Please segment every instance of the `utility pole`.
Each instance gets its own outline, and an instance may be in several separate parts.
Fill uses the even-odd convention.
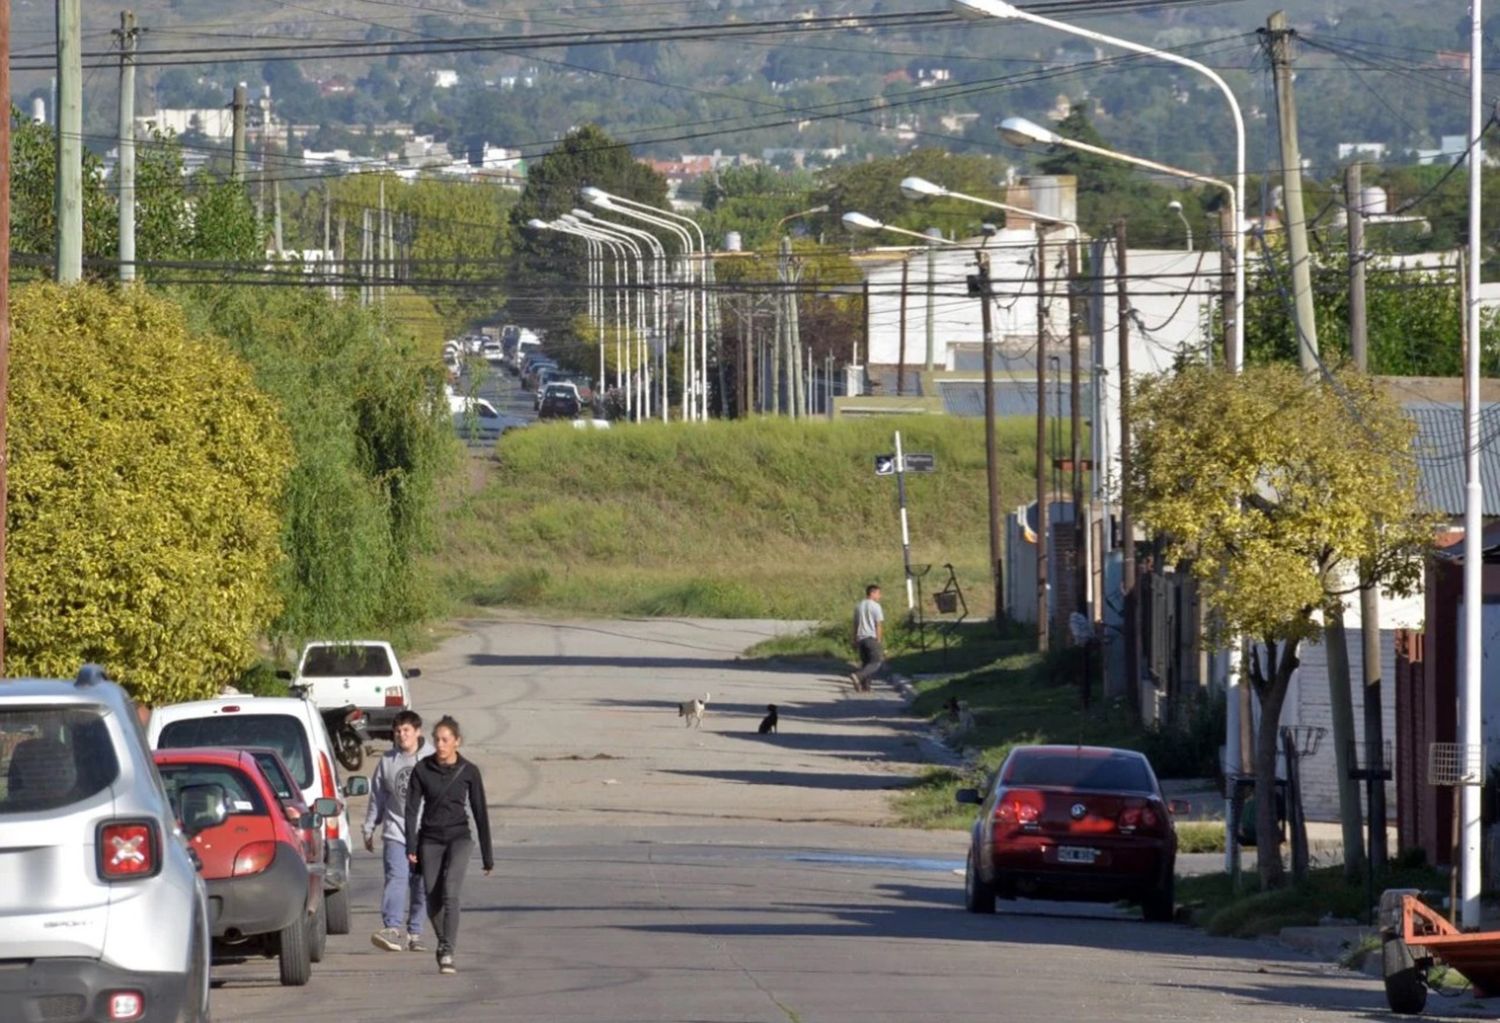
[[[341,281],[347,274],[347,259],[346,236],[347,218],[341,213],[338,223],[338,228],[335,270],[336,277]],[[334,291],[335,298],[341,298],[344,293],[342,284],[335,284]],[[602,390],[602,374],[599,386]]]
[[[933,373],[935,362],[935,265],[936,241],[928,241],[926,248],[926,302],[925,329],[926,351],[924,369],[929,374]],[[928,228],[926,233],[931,237],[942,237],[938,228]]]
[[[907,315],[909,256],[902,259],[899,305],[898,350],[897,397],[903,396],[905,391],[905,372],[907,357]]]
[[[0,678],[4,677],[6,607],[5,594],[6,564],[6,529],[8,480],[7,459],[3,455],[7,448],[8,391],[10,326],[9,303],[10,251],[10,198],[11,160],[0,160]],[[10,0],[0,0],[0,110],[9,111],[11,104],[10,67]],[[0,153],[9,153],[11,149],[11,120],[9,116],[0,117]]]
[[[1300,364],[1306,373],[1318,370],[1318,345],[1311,280],[1311,266],[1302,190],[1302,164],[1299,145],[1291,57],[1291,31],[1284,11],[1276,11],[1268,20],[1267,35],[1275,85],[1283,176],[1283,195],[1286,233],[1288,238]]]
[[[284,250],[281,193],[279,185],[279,179],[273,179],[272,184],[273,226],[273,242],[278,260]]]
[[[799,296],[797,292],[802,272],[800,264],[793,264],[791,268],[791,282],[793,286],[787,296],[788,310],[787,331],[788,353],[788,384],[791,418],[796,419],[802,416],[804,398],[799,321]],[[706,392],[707,370],[706,364],[702,369],[705,386],[703,419],[707,419],[707,397]]]
[[[992,322],[990,265],[988,253],[981,251],[977,257],[977,290],[980,301],[983,342],[985,441],[989,555],[993,592],[995,628],[999,632],[1004,620],[1003,564],[1001,556],[1000,505],[994,383],[994,343]]]
[[[361,273],[360,305],[366,308],[370,306],[372,297],[371,290],[371,264],[373,239],[371,231],[372,211],[365,207],[362,211],[361,240],[361,251],[360,255]]]
[[[336,298],[336,285],[332,282],[331,277],[333,258],[331,224],[331,198],[328,184],[325,182],[322,190],[323,224],[323,250],[320,261],[325,278],[330,280],[329,291],[330,298]]]
[[[377,301],[383,304],[385,300],[385,279],[388,256],[387,241],[388,229],[385,182],[383,176],[379,183],[379,194],[376,232],[377,230],[376,264],[374,271],[377,280],[376,291]]]
[[[83,234],[82,127],[81,0],[56,0],[56,44],[58,76],[55,208],[56,224],[56,279],[63,284],[77,283],[82,277]]]
[[[1038,651],[1044,653],[1049,649],[1048,556],[1049,516],[1047,477],[1047,353],[1046,349],[1047,313],[1046,236],[1038,230],[1036,272],[1038,292],[1037,329],[1035,354],[1037,393],[1035,453],[1036,525],[1036,573],[1037,612],[1036,629]]]
[[[1235,302],[1234,232],[1238,225],[1234,224],[1234,211],[1223,207],[1219,212],[1221,248],[1221,279],[1222,339],[1224,366],[1232,372],[1237,372],[1234,354],[1235,342],[1235,318],[1237,314]],[[1208,348],[1212,362],[1212,344]]]
[[[773,414],[780,415],[783,410],[781,388],[781,373],[787,333],[785,292],[789,288],[790,238],[782,236],[779,252],[778,275],[781,290],[776,307],[774,351],[770,360],[771,375],[770,384],[770,401]]]
[[[1362,700],[1366,767],[1386,768],[1384,755],[1382,653],[1378,586],[1364,581],[1359,590],[1362,657]],[[1345,187],[1348,229],[1349,295],[1349,324],[1351,356],[1359,372],[1369,372],[1365,282],[1364,218],[1362,192],[1361,167],[1356,161],[1346,169]],[[1385,785],[1377,780],[1368,787],[1369,847],[1369,869],[1377,874],[1386,868],[1387,857]]]
[[[1087,616],[1087,599],[1089,575],[1089,565],[1087,540],[1090,522],[1084,507],[1081,439],[1083,415],[1081,385],[1081,341],[1082,313],[1078,293],[1080,264],[1079,239],[1075,237],[1069,244],[1068,255],[1069,287],[1068,291],[1070,362],[1071,499],[1073,507],[1074,611]],[[1084,706],[1088,707],[1091,682],[1086,674],[1082,685]]]
[[[117,171],[119,184],[118,207],[118,240],[119,278],[122,283],[129,283],[136,278],[136,247],[135,243],[136,213],[135,176],[136,164],[134,116],[135,94],[135,55],[137,32],[134,12],[127,10],[120,12],[120,28],[117,32],[121,51],[119,94],[118,154]]]
[[[246,85],[242,81],[234,87],[231,108],[232,124],[231,179],[241,184],[244,179],[247,162],[246,121],[247,94]]]
[[[1131,307],[1126,288],[1128,279],[1127,264],[1126,229],[1125,220],[1117,220],[1115,226],[1116,281],[1118,306],[1118,353],[1120,464],[1121,473],[1120,522],[1122,561],[1122,591],[1126,696],[1130,706],[1138,706],[1140,690],[1138,599],[1132,504],[1128,490],[1132,467],[1131,442],[1131,372],[1129,326]]]

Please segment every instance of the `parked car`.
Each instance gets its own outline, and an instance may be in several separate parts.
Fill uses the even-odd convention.
[[[503,361],[504,351],[499,341],[484,341],[482,345],[480,353],[485,360],[492,365],[498,365]]]
[[[285,986],[303,986],[310,980],[312,959],[321,957],[327,934],[323,895],[323,863],[309,861],[310,852],[300,835],[300,822],[291,822],[252,753],[233,749],[157,750],[154,762],[200,864],[199,871],[210,895],[210,926],[217,958],[239,960],[253,954],[277,957],[280,981]],[[336,799],[318,799],[313,812],[338,813]]]
[[[581,406],[576,390],[569,384],[553,384],[548,386],[539,406],[538,416],[540,419],[575,418],[580,414]]]
[[[965,907],[973,913],[993,913],[997,898],[1031,898],[1077,901],[1139,902],[1147,920],[1170,921],[1174,913],[1174,875],[1177,840],[1170,808],[1147,759],[1136,751],[1081,746],[1031,746],[1014,748],[999,768],[986,795],[975,789],[960,789],[956,800],[981,806],[973,828],[965,875]]]
[[[324,860],[324,840],[321,817],[304,802],[302,794],[280,754],[269,748],[248,747],[244,750],[254,758],[264,777],[279,801],[286,819],[298,827],[309,862],[322,864]]]
[[[492,440],[499,437],[506,430],[507,421],[488,399],[450,395],[449,400],[451,418],[457,435],[467,441]]]
[[[400,711],[412,708],[413,702],[409,680],[421,676],[420,669],[402,669],[392,645],[383,641],[316,641],[304,645],[295,672],[278,672],[294,691],[303,690],[321,710],[341,710],[350,704],[363,711],[368,718],[367,727],[371,737],[389,739],[393,737],[394,718]]]
[[[132,701],[95,666],[87,666],[75,681],[7,680],[0,688],[0,957],[0,1016],[6,1019],[88,1021],[127,1020],[207,1023],[210,1007],[210,900],[178,828],[175,813],[159,780]]]
[[[154,749],[225,747],[234,749],[273,748],[288,766],[307,806],[324,797],[339,802],[339,812],[324,817],[325,904],[329,934],[347,934],[350,927],[349,892],[352,832],[344,797],[368,794],[368,779],[354,774],[342,785],[337,777],[334,751],[317,706],[309,699],[293,697],[259,697],[237,694],[211,699],[164,706],[153,709],[147,728],[149,741]]]
[[[521,374],[521,383],[524,390],[536,391],[540,374],[543,369],[557,367],[557,363],[548,357],[542,356],[528,360]]]
[[[593,391],[591,378],[583,374],[571,372],[566,372],[553,377],[549,382],[570,383],[574,385],[581,403],[587,405],[593,401]]]
[[[549,366],[541,369],[536,376],[537,383],[533,394],[534,408],[539,409],[543,398],[551,385],[560,384],[567,386],[578,399],[581,405],[583,399],[569,373],[559,367]]]

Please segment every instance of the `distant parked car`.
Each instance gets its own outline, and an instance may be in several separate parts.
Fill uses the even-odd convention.
[[[485,360],[492,365],[497,365],[501,363],[504,356],[504,352],[501,343],[497,341],[484,341],[482,345],[480,353]]]
[[[493,404],[483,398],[449,395],[449,401],[451,418],[457,435],[466,440],[491,440],[500,436],[504,432],[506,421]]]
[[[250,955],[276,956],[282,985],[301,986],[309,981],[313,959],[321,959],[327,932],[321,862],[310,862],[311,853],[301,835],[302,821],[291,822],[253,754],[241,750],[211,749],[158,750],[155,755],[157,769],[198,858],[212,908],[211,924],[216,958],[238,960]],[[313,810],[332,816],[340,810],[336,799],[320,797]]]
[[[548,368],[556,369],[557,363],[549,358],[543,357],[530,359],[521,375],[521,382],[523,389],[535,391],[538,385],[538,379],[542,370]]]
[[[554,384],[549,386],[540,403],[538,414],[539,419],[575,418],[580,414],[581,406],[576,391],[571,384]]]
[[[210,904],[139,726],[135,703],[95,666],[87,666],[74,681],[7,680],[0,688],[0,963],[0,1019],[33,1021],[166,1020],[208,1023],[210,1008]]]
[[[1177,841],[1171,812],[1148,760],[1136,751],[1084,746],[1029,746],[1014,748],[999,768],[987,793],[962,788],[956,795],[958,802],[978,805],[981,810],[972,830],[965,875],[965,906],[972,913],[994,913],[997,898],[1012,899],[1019,897],[1074,901],[1139,902],[1146,920],[1170,921],[1174,913],[1174,876]]]

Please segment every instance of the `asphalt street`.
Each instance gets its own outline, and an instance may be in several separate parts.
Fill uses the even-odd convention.
[[[920,772],[933,748],[892,690],[856,695],[841,678],[738,661],[735,654],[786,624],[684,621],[552,622],[510,617],[464,623],[465,631],[419,661],[416,702],[425,716],[453,713],[466,730],[464,752],[484,769],[497,842],[497,870],[486,879],[474,863],[466,885],[457,977],[439,976],[432,954],[381,952],[368,941],[378,922],[379,858],[360,849],[356,861],[354,934],[333,938],[307,989],[280,988],[271,960],[219,968],[214,1014],[220,1022],[327,1019],[641,1023],[847,1023],[875,1021],[1313,1021],[1388,1018],[1379,982],[1258,942],[1214,938],[1182,925],[1152,924],[1112,907],[1007,902],[994,918],[962,911],[963,834],[908,831],[886,826],[889,792]],[[705,691],[712,696],[701,729],[684,728],[675,705]],[[781,706],[781,733],[760,737],[755,728],[768,702]],[[1473,1013],[1473,1002],[1434,1000],[1436,1012]]]

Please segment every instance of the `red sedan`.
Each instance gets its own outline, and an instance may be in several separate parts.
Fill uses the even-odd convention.
[[[994,913],[997,898],[1027,898],[1102,902],[1128,901],[1139,903],[1147,920],[1170,921],[1174,913],[1174,876],[1177,841],[1171,814],[1148,760],[1138,752],[1108,748],[1073,746],[1032,746],[1013,749],[1000,768],[987,796],[972,788],[958,791],[957,801],[981,806],[974,828],[965,873],[966,908],[973,913]]]
[[[191,748],[156,751],[153,758],[197,861],[209,895],[210,923],[215,958],[222,961],[258,955],[278,957],[281,984],[296,986],[308,983],[315,948],[320,948],[326,933],[322,901],[323,883],[321,864],[308,861],[311,853],[302,833],[317,822],[306,820],[292,821],[252,753],[235,749]],[[314,806],[315,814],[330,807]]]

